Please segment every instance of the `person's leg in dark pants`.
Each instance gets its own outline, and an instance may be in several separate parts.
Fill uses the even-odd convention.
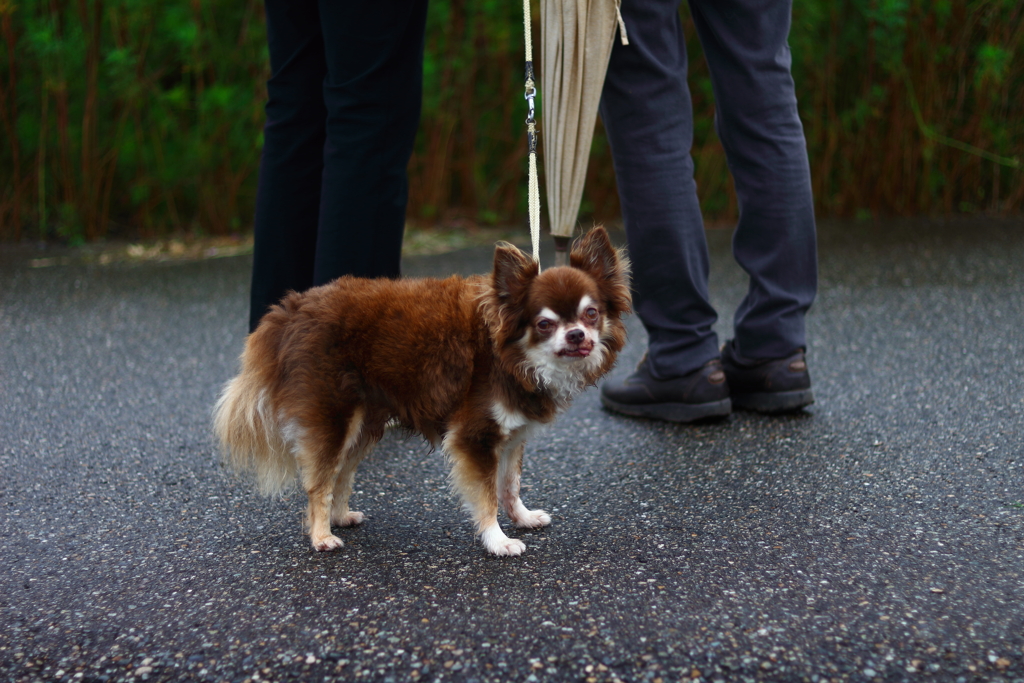
[[[815,297],[817,285],[816,230],[807,151],[790,69],[791,57],[787,41],[791,22],[791,0],[756,2],[749,0],[691,0],[691,11],[711,73],[716,103],[716,129],[724,147],[737,192],[740,216],[733,240],[734,257],[751,278],[748,292],[735,314],[735,352],[750,359],[781,358],[806,345],[804,318]]]
[[[253,330],[267,310],[289,290],[301,291],[313,285],[313,269],[318,228],[326,114],[322,93],[326,67],[318,7],[315,1],[266,0],[266,15],[272,76],[267,83],[268,97],[254,224],[254,259],[250,303],[249,330]]]
[[[709,260],[690,153],[693,137],[692,103],[687,82],[687,54],[676,0],[648,0],[623,4],[622,13],[629,32],[630,45],[614,44],[599,109],[611,146],[633,272],[634,308],[649,334],[648,364],[653,377],[663,380],[681,376],[719,356],[718,340],[711,327],[718,318],[708,299]]]
[[[398,277],[407,200],[407,166],[411,155],[421,110],[424,38],[427,0],[377,0],[373,2],[341,2],[322,0],[321,11],[328,73],[322,89],[328,115],[314,284],[323,284],[345,274],[367,277]]]
[[[605,382],[600,392],[605,407],[630,415],[684,422],[726,415],[732,410],[727,386],[719,360],[718,342],[712,327],[717,318],[708,296],[709,260],[690,154],[693,135],[692,106],[687,80],[687,54],[676,0],[648,0],[622,4],[622,14],[630,35],[630,45],[614,44],[602,96],[601,113],[611,146],[633,270],[634,307],[649,334],[649,351],[634,373],[619,383]]]
[[[350,3],[266,0],[272,76],[268,84],[267,122],[257,201],[250,330],[254,329],[262,315],[289,290],[300,291],[347,274],[368,277],[398,277],[407,195],[406,168],[412,149],[420,111],[426,0]]]

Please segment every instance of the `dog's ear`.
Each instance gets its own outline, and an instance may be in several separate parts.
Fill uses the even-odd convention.
[[[494,264],[489,286],[484,289],[479,300],[482,317],[491,338],[500,365],[504,371],[517,378],[523,386],[531,390],[536,389],[536,382],[524,361],[523,350],[515,342],[522,338],[526,324],[526,300],[532,280],[539,274],[539,265],[515,246],[505,242],[499,242],[495,247]]]
[[[538,264],[512,244],[505,242],[499,242],[496,246],[495,252],[492,284],[494,293],[502,304],[517,303],[525,292],[529,283],[539,272]]]
[[[572,267],[584,270],[597,280],[612,276],[616,268],[617,254],[606,231],[603,226],[596,226],[573,243],[570,255],[570,263]]]
[[[608,311],[614,314],[629,313],[631,306],[631,297],[629,287],[629,260],[612,245],[606,230],[601,225],[593,228],[573,244],[569,260],[571,266],[585,271],[597,282]]]

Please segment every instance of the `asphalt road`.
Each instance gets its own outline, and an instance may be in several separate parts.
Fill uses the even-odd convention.
[[[555,522],[544,531],[512,532],[528,545],[520,558],[488,557],[446,487],[444,462],[418,439],[391,432],[360,470],[353,503],[369,517],[362,527],[341,532],[347,546],[335,553],[315,554],[301,530],[303,497],[266,500],[220,466],[211,437],[209,414],[219,388],[235,371],[244,336],[249,263],[245,256],[185,264],[28,266],[36,250],[4,247],[0,269],[0,680],[521,681],[1024,681],[1024,221],[979,220],[824,224],[821,231],[821,293],[809,319],[809,360],[818,402],[802,414],[777,419],[741,412],[720,423],[684,427],[603,413],[593,390],[527,448],[524,501],[551,511]],[[723,340],[745,284],[729,257],[729,234],[712,231],[713,289]],[[406,260],[408,276],[488,270],[489,248]],[[628,372],[644,350],[644,333],[632,318],[630,342],[615,373]]]

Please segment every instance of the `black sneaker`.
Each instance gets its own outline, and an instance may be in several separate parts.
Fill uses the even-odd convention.
[[[652,418],[676,422],[687,422],[727,416],[731,411],[728,384],[719,359],[714,359],[697,369],[681,377],[667,380],[657,380],[651,376],[646,354],[633,374],[620,383],[605,382],[601,389],[601,401],[605,408],[630,416]]]
[[[722,347],[722,364],[730,389],[733,406],[768,414],[776,414],[796,411],[815,402],[804,352],[801,348],[784,358],[772,359],[748,359],[740,356],[735,352],[734,343],[731,339]]]

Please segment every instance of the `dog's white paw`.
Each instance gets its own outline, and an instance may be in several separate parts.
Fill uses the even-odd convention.
[[[549,514],[545,511],[541,509],[535,510],[526,510],[524,507],[522,511],[517,511],[516,519],[514,521],[516,525],[521,528],[537,528],[550,525],[552,520]]]
[[[516,556],[521,554],[525,551],[526,547],[525,543],[517,539],[513,539],[509,538],[503,533],[498,525],[495,524],[481,533],[481,540],[488,551],[493,554],[499,556]]]
[[[336,536],[330,534],[328,535],[311,539],[313,547],[318,551],[329,551],[339,549],[344,545],[343,541]]]
[[[365,520],[365,516],[362,512],[354,511],[349,511],[346,515],[338,517],[333,516],[331,521],[334,526],[341,527],[346,527],[359,525]]]
[[[486,544],[488,551],[497,556],[517,556],[521,554],[525,551],[526,547],[525,543],[517,539],[513,539],[506,537],[499,542]]]

